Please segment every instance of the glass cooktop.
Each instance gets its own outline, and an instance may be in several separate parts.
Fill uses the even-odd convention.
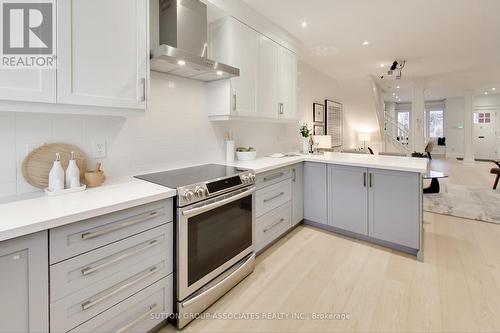
[[[217,179],[230,177],[238,175],[246,170],[230,166],[214,164],[207,164],[193,167],[178,169],[155,173],[136,176],[134,177],[140,179],[171,188],[175,188],[182,187],[203,182],[212,181]]]

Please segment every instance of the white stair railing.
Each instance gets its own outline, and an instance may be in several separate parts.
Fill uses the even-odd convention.
[[[410,131],[408,127],[400,122],[396,119],[388,112],[384,112],[384,130],[386,138],[390,140],[392,145],[402,152],[408,154],[410,149],[409,144]]]

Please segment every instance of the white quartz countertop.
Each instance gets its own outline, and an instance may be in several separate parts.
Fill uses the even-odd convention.
[[[132,178],[128,178],[118,182],[96,188],[87,189],[86,191],[70,194],[50,197],[42,194],[39,197],[0,204],[0,241],[9,239],[52,228],[120,210],[176,196],[176,190],[151,183]]]
[[[328,152],[323,155],[304,155],[279,158],[264,157],[256,159],[252,161],[240,162],[235,162],[233,165],[238,167],[252,169],[257,173],[261,173],[305,161],[360,167],[373,168],[398,171],[425,173],[427,169],[427,160],[423,158],[418,158],[394,156],[377,155],[344,153],[330,153]]]
[[[57,227],[97,216],[176,196],[176,190],[130,177],[103,186],[72,194],[50,197],[40,193],[9,202],[0,203],[0,241],[9,239]],[[279,158],[264,157],[245,162],[235,162],[231,165],[247,169],[253,169],[257,174],[305,161],[390,170],[425,173],[427,168],[426,159],[417,158],[341,153],[326,153],[322,155],[302,155]]]

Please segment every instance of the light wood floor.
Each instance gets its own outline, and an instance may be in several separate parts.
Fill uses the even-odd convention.
[[[311,317],[315,313],[349,313],[349,320],[235,320],[197,319],[182,331],[189,332],[500,332],[500,225],[472,221],[441,215],[426,213],[424,217],[424,229],[425,257],[423,262],[418,262],[414,257],[305,226],[298,227],[257,258],[257,270],[206,311],[211,314],[298,313]],[[490,186],[490,177],[477,177],[476,173],[492,166],[482,165],[469,168],[453,161],[443,162],[438,160],[436,167],[440,165],[450,173],[450,181]],[[161,333],[176,331],[172,326],[167,326]]]

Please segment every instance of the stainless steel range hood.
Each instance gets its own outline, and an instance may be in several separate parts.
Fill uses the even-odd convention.
[[[174,75],[207,82],[239,76],[241,70],[208,58],[207,25],[207,5],[198,0],[159,0],[159,36],[161,45],[152,51],[151,70],[167,73]]]

